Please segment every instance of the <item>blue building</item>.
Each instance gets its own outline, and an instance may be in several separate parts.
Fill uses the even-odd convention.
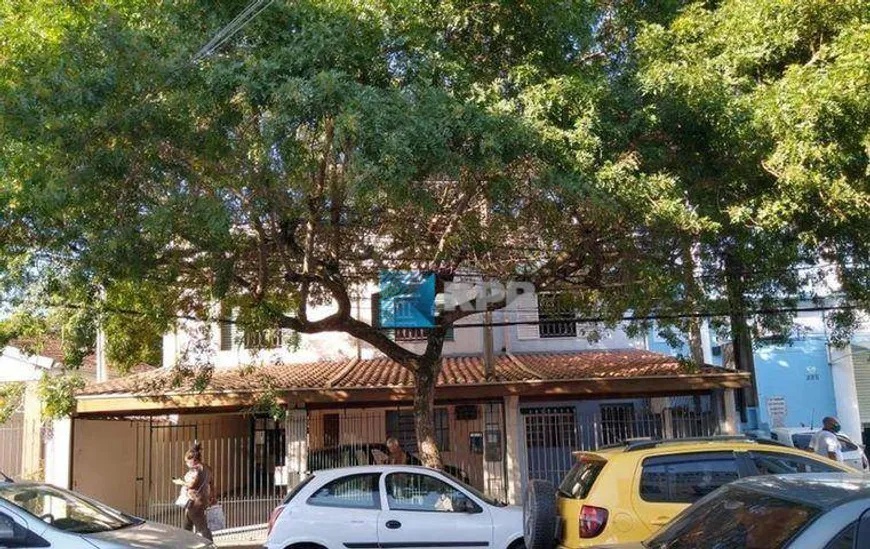
[[[757,410],[749,410],[747,423],[742,424],[743,429],[768,429],[772,427],[819,427],[823,416],[838,415],[838,404],[840,410],[852,406],[855,396],[847,391],[841,391],[840,399],[847,402],[838,403],[830,348],[826,337],[820,332],[796,337],[788,344],[769,344],[756,347],[754,354],[759,406]],[[648,348],[654,351],[687,357],[690,353],[687,345],[683,341],[674,348],[652,328],[648,337]],[[724,358],[723,346],[715,344],[705,332],[704,337],[706,362],[721,366]]]

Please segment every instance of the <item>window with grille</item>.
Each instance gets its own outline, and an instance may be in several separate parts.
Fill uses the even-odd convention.
[[[576,313],[564,295],[555,293],[538,294],[539,337],[544,338],[556,338],[577,337]]]
[[[600,409],[601,413],[601,427],[602,445],[606,445],[619,444],[628,439],[635,438],[636,422],[634,405],[630,403],[623,404],[601,405]]]
[[[557,408],[544,408],[523,410],[527,446],[531,448],[567,448],[574,449],[577,445],[577,434],[575,411],[574,407],[559,407]]]
[[[408,452],[417,452],[417,443],[415,425],[415,417],[412,410],[403,411],[387,411],[386,416],[386,429],[387,437],[396,438],[404,450]],[[436,443],[441,451],[450,451],[450,427],[448,409],[439,408],[434,411],[433,419]]]
[[[233,339],[234,331],[234,326],[232,320],[232,311],[222,305],[220,309],[220,320],[219,324],[220,342],[220,351],[229,351],[233,349],[234,343]]]
[[[323,444],[325,448],[333,448],[339,446],[340,436],[340,418],[338,414],[327,414],[322,417],[323,423]]]
[[[248,349],[263,349],[278,348],[283,345],[283,335],[281,329],[270,329],[266,330],[244,331],[244,346]]]
[[[423,342],[427,340],[430,328],[404,328],[382,329],[381,322],[380,293],[376,292],[371,295],[372,321],[372,326],[378,328],[394,341],[401,342],[414,342],[418,341]],[[445,341],[454,341],[454,329],[452,326],[447,329],[445,336]],[[402,302],[398,301],[397,305],[402,308]],[[401,311],[397,311],[397,317],[401,316]]]

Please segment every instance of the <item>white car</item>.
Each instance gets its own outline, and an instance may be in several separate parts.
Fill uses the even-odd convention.
[[[815,429],[804,427],[798,428],[777,428],[771,429],[771,439],[786,445],[809,451],[812,451],[809,447],[812,436],[820,429]],[[838,433],[837,436],[840,442],[841,450],[845,463],[850,466],[864,472],[870,472],[870,464],[861,445],[857,444],[849,437],[842,433]]]
[[[272,514],[266,549],[283,549],[301,547],[308,549],[375,549],[464,548],[523,549],[523,509],[498,503],[446,474],[422,467],[382,465],[316,471],[287,495],[282,504]]]
[[[32,547],[70,549],[207,549],[215,547],[212,543],[201,537],[177,528],[136,518],[69,491],[45,484],[34,483],[0,482],[0,547]]]

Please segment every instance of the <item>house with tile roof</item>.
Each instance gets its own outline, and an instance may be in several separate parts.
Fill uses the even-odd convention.
[[[48,461],[51,461],[52,444],[50,423],[42,419],[42,406],[37,390],[37,384],[44,375],[55,375],[64,369],[63,341],[58,337],[47,337],[39,339],[14,339],[0,349],[0,387],[20,386],[20,393],[16,391],[15,411],[0,427],[0,471],[14,478],[42,479]],[[85,356],[77,372],[89,385],[97,381],[97,361],[94,353]],[[135,370],[142,371],[149,369],[143,365]]]
[[[72,487],[134,514],[170,523],[181,521],[171,478],[182,473],[184,451],[196,440],[201,442],[231,527],[262,523],[289,488],[314,469],[377,462],[384,459],[386,438],[396,438],[414,461],[413,375],[366,344],[343,333],[289,334],[278,330],[248,334],[232,322],[198,323],[186,321],[164,337],[163,368],[87,386],[80,394],[71,432],[74,443],[68,482]],[[546,296],[522,295],[494,314],[488,338],[480,315],[467,316],[452,329],[445,344],[436,393],[435,433],[447,469],[495,498],[519,503],[524,485],[531,477],[558,480],[572,466],[572,451],[599,447],[638,437],[670,438],[732,432],[736,427],[733,391],[749,384],[748,374],[706,364],[693,364],[649,349],[647,338],[630,336],[627,330],[580,323],[550,310]],[[387,332],[410,350],[423,350],[426,329],[398,328]],[[377,322],[379,299],[375,293],[357,301],[355,316],[366,323]],[[483,346],[492,340],[491,362]]]

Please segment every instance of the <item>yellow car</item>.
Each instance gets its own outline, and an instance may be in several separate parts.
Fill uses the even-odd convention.
[[[637,542],[646,539],[692,503],[723,485],[741,478],[766,474],[788,474],[808,472],[858,472],[850,467],[815,454],[769,441],[758,441],[740,437],[709,437],[711,438],[658,441],[630,441],[624,445],[593,452],[577,452],[575,464],[557,489],[545,481],[530,481],[524,508],[524,531],[527,549],[551,549],[555,544],[564,549],[571,549],[611,543]]]

